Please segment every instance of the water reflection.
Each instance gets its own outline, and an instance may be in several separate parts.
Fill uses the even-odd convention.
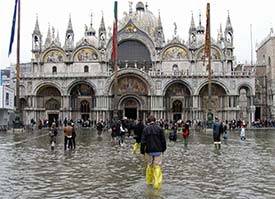
[[[126,137],[126,144],[122,147],[113,144],[109,133],[105,132],[100,136],[93,130],[86,129],[78,132],[76,139],[76,151],[63,151],[63,135],[61,130],[59,133],[56,147],[54,151],[50,150],[48,131],[39,131],[20,133],[0,133],[0,188],[1,198],[138,198],[142,199],[165,198],[275,198],[275,158],[275,134],[270,131],[247,131],[247,141],[240,141],[238,132],[229,132],[227,144],[222,144],[221,150],[216,150],[213,145],[211,133],[203,132],[192,132],[189,138],[188,147],[184,147],[183,140],[180,139],[176,142],[168,142],[167,151],[164,155],[163,172],[163,185],[161,190],[156,190],[145,184],[145,164],[143,158],[139,153],[135,156],[132,155],[132,146],[134,140]]]

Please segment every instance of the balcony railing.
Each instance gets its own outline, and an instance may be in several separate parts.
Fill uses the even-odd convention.
[[[129,68],[134,68],[146,73],[153,77],[176,77],[180,78],[181,77],[207,77],[209,72],[205,71],[197,71],[193,72],[187,69],[187,70],[164,71],[160,70],[153,70],[152,65],[133,65],[129,65],[125,64],[118,66],[118,70]],[[92,71],[88,72],[56,72],[52,73],[48,72],[25,72],[20,74],[21,78],[39,78],[68,77],[72,78],[77,77],[107,77],[113,74],[113,69],[111,68],[110,67],[109,71],[101,72],[96,72]],[[249,77],[255,75],[255,71],[231,71],[227,72],[219,71],[217,72],[215,71],[211,73],[213,77]]]

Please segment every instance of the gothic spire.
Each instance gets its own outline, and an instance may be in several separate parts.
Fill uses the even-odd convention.
[[[190,26],[189,31],[189,33],[191,33],[195,31],[196,31],[195,23],[194,20],[193,13],[192,13]]]
[[[40,31],[38,20],[38,15],[36,15],[36,21],[34,30],[32,34],[32,52],[35,53],[39,52],[41,51],[42,43],[42,35]]]
[[[99,32],[104,31],[106,32],[105,24],[104,19],[103,13],[102,11],[102,16],[100,26],[99,28]]]
[[[162,27],[161,16],[160,15],[160,11],[159,9],[158,22],[158,27]]]
[[[220,24],[220,28],[219,33],[220,39],[223,39],[223,33],[222,28],[222,24]]]
[[[228,10],[228,15],[226,23],[226,31],[231,31],[229,32],[233,33],[233,29],[231,23],[231,21],[229,12]]]
[[[71,13],[69,16],[69,20],[67,30],[66,32],[73,32],[73,30],[71,18]]]
[[[45,42],[45,48],[46,48],[50,45],[52,41],[51,31],[50,27],[50,23],[48,26],[48,31],[47,36]]]
[[[38,21],[38,15],[36,15],[36,21],[34,31],[34,33],[36,33],[40,34],[39,22]]]

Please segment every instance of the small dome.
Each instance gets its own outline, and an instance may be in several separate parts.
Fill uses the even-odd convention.
[[[136,11],[143,10],[144,12],[145,9],[144,4],[142,2],[138,2],[136,6]]]
[[[205,31],[205,27],[200,24],[201,25],[197,26],[197,32],[200,33],[204,33]]]

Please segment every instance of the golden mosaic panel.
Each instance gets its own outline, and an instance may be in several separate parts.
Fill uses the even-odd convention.
[[[118,94],[121,95],[127,93],[134,93],[139,95],[143,95],[147,94],[147,87],[145,83],[138,78],[133,76],[131,77],[123,77],[118,80]],[[114,93],[114,85],[112,88],[112,93]]]
[[[180,60],[187,59],[188,57],[186,50],[180,47],[171,47],[167,49],[163,54],[162,60],[164,61],[175,60]]]
[[[56,50],[52,50],[48,52],[47,53],[44,57],[44,62],[49,63],[57,63],[64,62],[65,60],[65,54],[64,56],[63,52]]]
[[[221,55],[219,51],[213,48],[211,48],[211,58],[215,60],[219,60],[221,59]],[[198,54],[197,57],[198,60],[203,60],[205,55],[204,49],[201,49]]]
[[[76,62],[86,62],[91,61],[98,60],[98,55],[96,51],[92,49],[88,48],[84,48],[84,49],[79,50],[74,56],[73,60]]]

